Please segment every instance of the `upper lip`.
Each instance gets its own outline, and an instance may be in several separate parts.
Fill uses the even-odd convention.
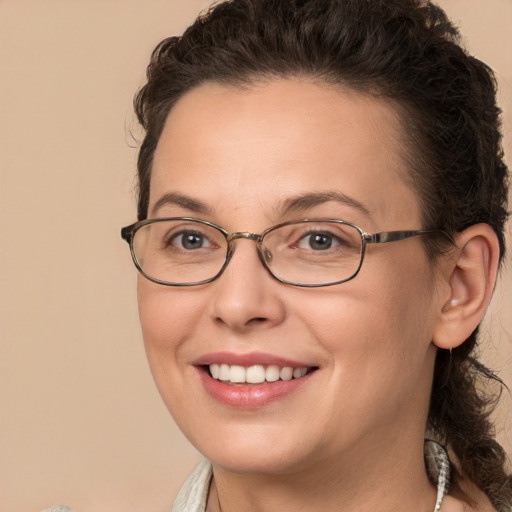
[[[302,368],[316,366],[307,362],[294,360],[266,353],[256,352],[244,353],[222,352],[214,352],[203,355],[193,362],[194,365],[199,366],[214,364],[220,364],[237,365],[247,367],[257,365],[267,366],[272,365],[283,367]]]

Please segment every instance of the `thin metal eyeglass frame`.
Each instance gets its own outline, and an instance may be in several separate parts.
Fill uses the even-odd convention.
[[[267,229],[260,234],[248,232],[236,232],[230,233],[223,228],[211,222],[191,217],[168,217],[164,218],[146,219],[121,228],[121,236],[129,245],[133,262],[140,273],[150,281],[166,286],[195,286],[209,283],[220,277],[227,266],[234,252],[233,242],[238,239],[248,239],[256,242],[260,261],[273,278],[282,283],[294,286],[309,288],[331,286],[349,281],[356,277],[362,266],[367,244],[389,243],[404,240],[412,237],[436,233],[442,233],[451,238],[448,234],[441,230],[413,230],[387,231],[376,233],[367,233],[356,225],[349,222],[337,219],[303,219],[290,221],[278,224]],[[361,238],[361,252],[358,267],[350,277],[337,281],[325,283],[301,283],[285,280],[274,274],[267,262],[262,244],[265,236],[269,233],[284,226],[302,223],[317,223],[326,222],[348,225],[357,230]],[[222,233],[227,242],[226,257],[225,261],[219,272],[212,277],[198,282],[177,283],[159,280],[146,274],[139,263],[133,247],[134,236],[139,229],[149,224],[170,221],[181,221],[179,220],[202,224],[213,228]]]

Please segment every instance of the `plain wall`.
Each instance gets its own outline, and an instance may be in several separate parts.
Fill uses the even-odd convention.
[[[146,364],[138,322],[135,292],[136,276],[125,243],[119,238],[120,227],[135,220],[134,180],[137,143],[130,133],[138,134],[131,107],[133,93],[141,85],[151,49],[165,36],[180,33],[207,2],[199,0],[0,0],[0,445],[0,512],[33,512],[58,503],[68,504],[77,512],[169,512],[175,493],[199,457],[177,429],[157,394]],[[512,149],[512,2],[508,0],[445,0],[440,3],[459,21],[470,50],[496,70],[500,84],[500,101],[505,113],[505,145],[510,166]],[[510,254],[483,331],[485,356],[512,387],[512,271]],[[500,438],[512,451],[512,432],[504,432],[512,426],[509,400],[500,408]]]

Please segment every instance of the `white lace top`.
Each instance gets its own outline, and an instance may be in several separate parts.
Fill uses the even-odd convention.
[[[212,476],[212,467],[209,461],[203,459],[190,475],[182,487],[177,496],[172,508],[172,512],[205,512],[206,508],[208,493]],[[428,474],[432,481],[437,483],[437,499],[434,512],[439,512],[444,497],[447,493],[450,473],[450,464],[446,451],[439,443],[429,440],[425,440],[425,461]],[[40,512],[73,512],[71,508],[61,505],[46,509]]]
[[[172,512],[205,512],[209,488],[212,476],[212,469],[211,464],[206,460],[202,460],[189,477],[179,492],[172,508]],[[443,499],[447,492],[448,488],[450,467],[448,457],[445,450],[441,445],[434,441],[425,440],[425,461],[429,475],[432,480],[437,482],[437,499],[434,512],[439,512]]]

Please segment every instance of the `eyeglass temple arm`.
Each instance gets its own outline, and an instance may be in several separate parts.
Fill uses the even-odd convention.
[[[121,238],[127,242],[127,243],[131,243],[132,233],[133,229],[135,225],[135,222],[134,224],[121,228]]]
[[[406,230],[402,231],[392,231],[376,233],[363,233],[363,239],[368,243],[385,243],[403,240],[412,237],[427,234],[439,232],[439,230]]]

